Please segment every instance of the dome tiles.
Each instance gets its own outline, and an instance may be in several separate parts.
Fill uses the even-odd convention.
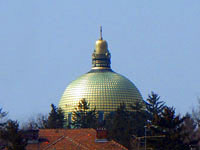
[[[100,39],[96,41],[95,49],[92,55],[92,69],[88,72],[70,83],[65,90],[61,99],[59,105],[63,110],[65,114],[71,115],[72,113],[78,105],[79,101],[84,98],[88,102],[90,103],[90,109],[96,108],[97,112],[102,114],[112,112],[116,110],[122,103],[126,104],[127,108],[131,111],[130,104],[134,105],[134,103],[139,102],[143,103],[143,99],[139,91],[135,85],[131,81],[125,77],[113,71],[110,66],[111,62],[111,55],[109,51],[107,42],[103,39],[101,34]]]

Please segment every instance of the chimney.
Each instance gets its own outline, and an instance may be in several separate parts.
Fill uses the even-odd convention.
[[[96,131],[96,138],[95,142],[98,142],[96,143],[101,142],[108,142],[107,137],[107,130],[104,128],[97,128]]]

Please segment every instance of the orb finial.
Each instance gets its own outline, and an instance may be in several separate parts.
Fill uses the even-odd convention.
[[[102,33],[102,26],[100,26],[100,40],[103,40]]]

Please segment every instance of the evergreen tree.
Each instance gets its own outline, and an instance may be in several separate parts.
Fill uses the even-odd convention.
[[[146,124],[146,120],[148,119],[148,115],[146,110],[144,106],[144,103],[138,101],[133,105],[131,105],[131,108],[134,110],[130,112],[130,118],[132,126],[133,133],[132,134],[138,137],[140,136],[144,136],[144,127]]]
[[[120,104],[120,105],[115,112],[112,112],[106,116],[106,120],[105,120],[109,138],[114,140],[118,142],[123,145],[129,149],[133,146],[133,141],[132,136],[134,135],[135,137],[144,136],[144,129],[145,123],[147,119],[147,114],[144,103],[140,102],[136,102],[133,104],[129,106],[132,108],[132,111],[128,111],[125,104],[124,103]]]
[[[130,142],[133,131],[132,126],[133,128],[132,123],[130,117],[130,113],[127,111],[126,106],[125,104],[120,104],[119,108],[117,108],[117,109],[114,113],[110,113],[106,118],[106,127],[108,131],[108,134],[109,138],[114,140],[118,142],[128,148],[130,148]]]
[[[160,115],[163,111],[166,106],[165,107],[165,102],[161,101],[160,100],[160,96],[157,95],[159,94],[156,94],[153,92],[152,91],[150,96],[149,94],[147,99],[146,106],[149,117],[150,122],[154,117],[156,115]]]
[[[13,121],[9,120],[3,128],[3,129],[0,130],[0,139],[2,139],[6,144],[6,149],[11,150],[25,150],[26,145],[27,143],[26,139],[23,138],[23,133],[20,129],[19,131],[19,125],[17,121]]]
[[[73,128],[96,128],[97,124],[97,119],[96,108],[95,108],[92,110],[90,110],[90,105],[85,99],[81,99],[79,103],[77,108],[75,108],[75,110],[72,115],[72,122],[71,124]]]
[[[184,143],[185,136],[183,133],[184,128],[183,127],[184,117],[181,118],[179,115],[175,115],[175,108],[165,107],[161,114],[155,114],[151,124],[148,126],[151,132],[152,137],[154,136],[155,138],[147,138],[147,143],[149,148],[150,147],[157,150],[173,150],[171,149],[180,150],[187,150],[189,149],[189,145]],[[165,137],[160,138],[159,136],[163,136]],[[158,136],[158,137],[157,139],[156,136]]]
[[[55,105],[51,104],[51,112],[49,114],[47,122],[46,128],[52,128],[54,129],[59,128],[63,128],[64,126],[65,121],[64,116],[64,114],[61,108],[57,108]]]

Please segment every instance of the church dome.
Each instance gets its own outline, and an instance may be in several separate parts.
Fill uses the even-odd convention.
[[[110,67],[110,58],[111,56],[108,50],[107,42],[103,40],[101,35],[101,37],[96,43],[95,49],[92,58],[92,69],[88,72],[70,83],[66,89],[60,101],[59,105],[63,110],[67,114],[71,114],[77,106],[81,99],[86,99],[86,101],[90,103],[90,108],[92,109],[96,107],[96,112],[107,113],[112,112],[116,110],[122,103],[126,104],[128,110],[131,110],[130,105],[138,102],[143,102],[142,96],[139,91],[133,83],[125,77],[119,74],[114,72]]]
[[[90,103],[90,107],[93,108],[97,107],[96,108],[97,111],[110,112],[115,111],[120,104],[120,103],[124,103],[128,106],[129,104],[133,104],[137,101],[141,101],[143,99],[142,98],[138,90],[134,84],[129,80],[123,76],[110,70],[92,70],[89,72],[83,75],[69,84],[69,85],[65,91],[62,98],[60,102],[60,107],[64,110],[68,112],[73,112],[75,107],[77,107],[79,101],[84,98]]]

